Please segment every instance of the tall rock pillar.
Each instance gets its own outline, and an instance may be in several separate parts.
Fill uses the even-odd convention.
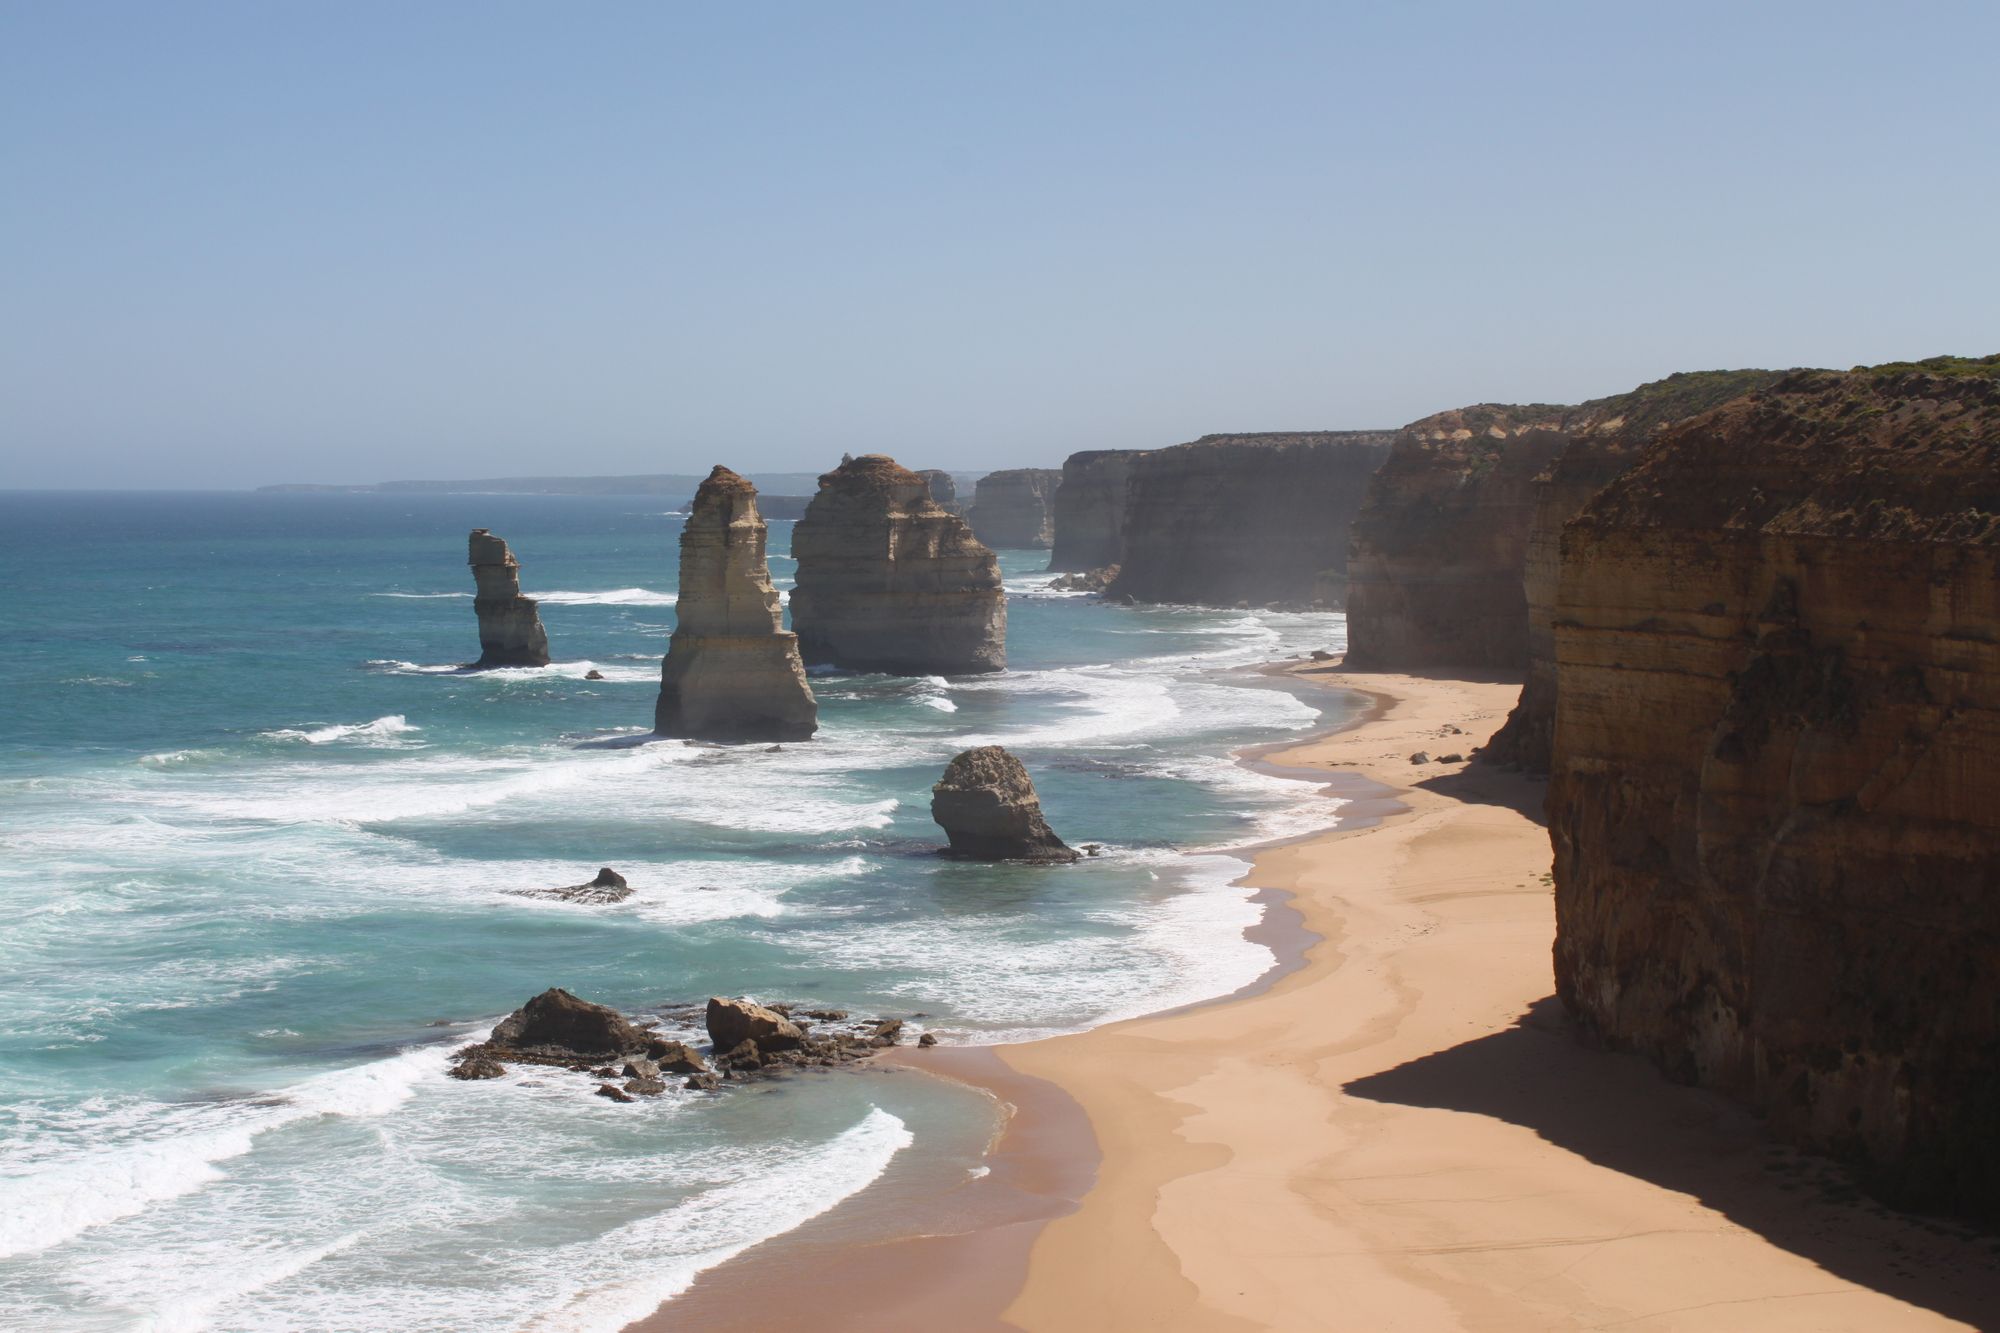
[[[521,595],[518,564],[504,540],[485,529],[473,529],[469,535],[468,562],[473,572],[476,588],[474,607],[478,622],[481,651],[475,669],[548,665],[550,658],[547,637],[539,618],[537,601]]]

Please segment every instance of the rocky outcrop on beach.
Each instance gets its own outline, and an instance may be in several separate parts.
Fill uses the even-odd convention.
[[[1049,582],[1048,586],[1051,590],[1104,593],[1115,583],[1120,572],[1119,566],[1113,565],[1103,568],[1060,575]]]
[[[603,866],[592,880],[584,884],[547,888],[511,891],[518,896],[548,899],[591,905],[606,905],[620,902],[631,896],[632,891],[624,877],[612,868]]]
[[[817,703],[805,676],[796,635],[783,629],[778,595],[769,577],[766,554],[767,526],[758,509],[755,487],[731,470],[717,465],[698,490],[680,537],[680,578],[676,625],[662,669],[662,685],[656,706],[655,729],[660,735],[722,741],[780,741],[809,739],[817,728]]]
[[[1053,572],[1078,572],[1118,565],[1123,560],[1123,532],[1132,462],[1146,451],[1129,450],[1095,450],[1075,453],[1066,460],[1051,504],[1053,532],[1049,570]]]
[[[950,763],[940,781],[933,787],[932,816],[948,835],[950,856],[973,860],[1066,863],[1079,859],[1079,854],[1063,843],[1046,823],[1036,791],[1022,763],[1001,746],[985,746],[961,752]]]
[[[921,469],[915,474],[923,479],[932,500],[948,512],[961,513],[961,507],[958,501],[954,476],[949,471],[938,469]]]
[[[989,472],[978,481],[974,501],[967,517],[977,538],[992,549],[1047,549],[1053,544],[1053,499],[1063,474],[1059,469],[1021,468]]]
[[[1006,604],[997,558],[975,538],[964,520],[938,506],[922,478],[883,455],[863,455],[820,477],[820,489],[792,536],[797,578],[790,605],[804,662],[901,675],[953,675],[998,671],[1005,667]]]
[[[1727,1090],[1755,1104],[1781,1135],[1856,1162],[1873,1188],[1900,1202],[2000,1215],[2000,958],[2000,357],[1794,374],[1662,433],[1627,472],[1590,500],[1564,531],[1553,617],[1557,691],[1549,817],[1555,851],[1556,981],[1562,1000],[1588,1033],[1651,1057],[1677,1077]]]
[[[468,562],[475,578],[475,608],[482,654],[474,665],[476,669],[549,665],[550,659],[547,636],[539,618],[537,602],[521,594],[518,563],[504,540],[483,529],[475,529],[470,532]]]
[[[1207,435],[1193,442],[1137,455],[1130,462],[1120,577],[1111,591],[1143,601],[1225,605],[1344,604],[1349,531],[1370,477],[1387,456],[1395,434],[1384,431]]]
[[[668,1044],[609,1008],[586,1001],[561,988],[552,988],[536,996],[496,1025],[487,1041],[461,1049],[451,1076],[463,1079],[495,1077],[507,1062],[549,1065],[581,1069],[633,1055],[651,1055],[653,1047]]]
[[[1744,370],[1682,373],[1570,411],[1563,426],[1568,443],[1535,480],[1521,583],[1526,609],[1525,677],[1521,698],[1505,724],[1482,751],[1482,758],[1539,773],[1547,773],[1553,738],[1556,680],[1553,650],[1553,619],[1563,527],[1593,496],[1630,467],[1645,446],[1666,427],[1776,382],[1783,372]]]

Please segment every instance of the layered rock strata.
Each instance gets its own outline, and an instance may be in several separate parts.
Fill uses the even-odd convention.
[[[1057,469],[1021,468],[986,473],[977,483],[974,502],[967,516],[977,539],[993,549],[1048,549],[1053,543],[1053,499],[1063,474]]]
[[[1111,591],[1143,601],[1219,604],[1344,604],[1350,526],[1361,505],[1369,476],[1383,463],[1395,438],[1391,431],[1216,435],[1134,457],[1130,464],[1120,576]]]
[[[1569,411],[1562,426],[1567,442],[1554,460],[1535,478],[1522,578],[1526,615],[1526,660],[1522,698],[1503,727],[1481,752],[1482,758],[1545,774],[1549,763],[1555,712],[1555,676],[1552,626],[1563,527],[1591,497],[1630,467],[1646,445],[1666,427],[1776,382],[1783,372],[1743,370],[1681,373]]]
[[[1051,506],[1053,532],[1049,570],[1053,572],[1082,572],[1118,565],[1124,557],[1123,531],[1132,463],[1146,451],[1098,450],[1073,453],[1065,462]]]
[[[680,579],[676,625],[662,669],[662,685],[656,706],[655,729],[660,735],[728,741],[805,740],[817,730],[817,704],[804,673],[797,637],[783,628],[778,596],[767,571],[766,525],[758,510],[755,488],[745,479],[718,464],[698,490],[680,537]]]
[[[932,815],[947,834],[951,855],[965,859],[1068,863],[1080,856],[1055,835],[1044,818],[1037,793],[1022,763],[1001,746],[985,746],[962,752],[952,760],[940,781],[933,788]]]
[[[806,663],[906,675],[967,674],[997,671],[1005,667],[1006,604],[997,558],[975,538],[963,519],[936,504],[922,478],[883,455],[864,455],[821,477],[819,491],[792,535],[797,578],[791,601],[793,622]]]
[[[1565,527],[1553,620],[1557,691],[1549,813],[1555,852],[1556,986],[1586,1031],[1651,1057],[1676,1076],[1728,1090],[1756,1104],[1780,1134],[1860,1163],[1871,1186],[1903,1202],[2000,1216],[2000,1209],[2000,842],[2000,358],[1937,361],[1845,373],[1801,372],[1667,431]]]
[[[468,562],[475,578],[475,605],[482,656],[473,664],[476,669],[547,665],[550,661],[547,636],[538,616],[538,602],[521,594],[518,563],[504,540],[483,529],[473,529],[469,536]]]

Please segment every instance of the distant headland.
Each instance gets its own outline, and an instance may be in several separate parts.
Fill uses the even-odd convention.
[[[443,480],[408,480],[363,484],[284,483],[256,487],[257,493],[384,494],[424,494],[658,495],[690,498],[700,486],[706,474],[648,474],[613,476],[557,476]],[[778,495],[810,496],[818,486],[817,472],[773,472],[745,474],[760,491]],[[977,471],[952,474],[969,490],[983,473]]]

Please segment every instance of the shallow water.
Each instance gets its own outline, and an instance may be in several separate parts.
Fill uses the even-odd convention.
[[[1335,804],[1312,788],[1234,766],[1230,750],[1317,724],[1320,707],[1242,668],[1343,641],[1339,616],[1111,606],[1042,589],[1044,552],[1007,552],[1010,671],[957,680],[818,674],[820,737],[775,751],[644,741],[674,602],[676,505],[642,497],[0,495],[0,562],[10,586],[0,657],[9,685],[0,757],[0,1321],[0,1325],[90,1328],[617,1328],[718,1261],[861,1190],[901,1154],[973,1170],[995,1123],[985,1097],[927,1079],[835,1073],[613,1106],[575,1076],[530,1070],[484,1085],[443,1079],[447,1051],[547,985],[635,1011],[729,992],[907,1017],[956,1041],[996,1041],[1090,1025],[1235,990],[1272,961],[1241,933],[1259,917],[1225,848],[1328,823]],[[1105,852],[1072,868],[980,867],[940,861],[927,790],[955,751],[990,740],[1021,754],[1059,834]],[[513,544],[560,661],[547,669],[461,673],[477,650],[463,537],[487,525]],[[580,882],[615,865],[637,890],[625,904],[595,908],[516,897],[508,891]],[[789,586],[788,523],[772,525],[773,576]]]

